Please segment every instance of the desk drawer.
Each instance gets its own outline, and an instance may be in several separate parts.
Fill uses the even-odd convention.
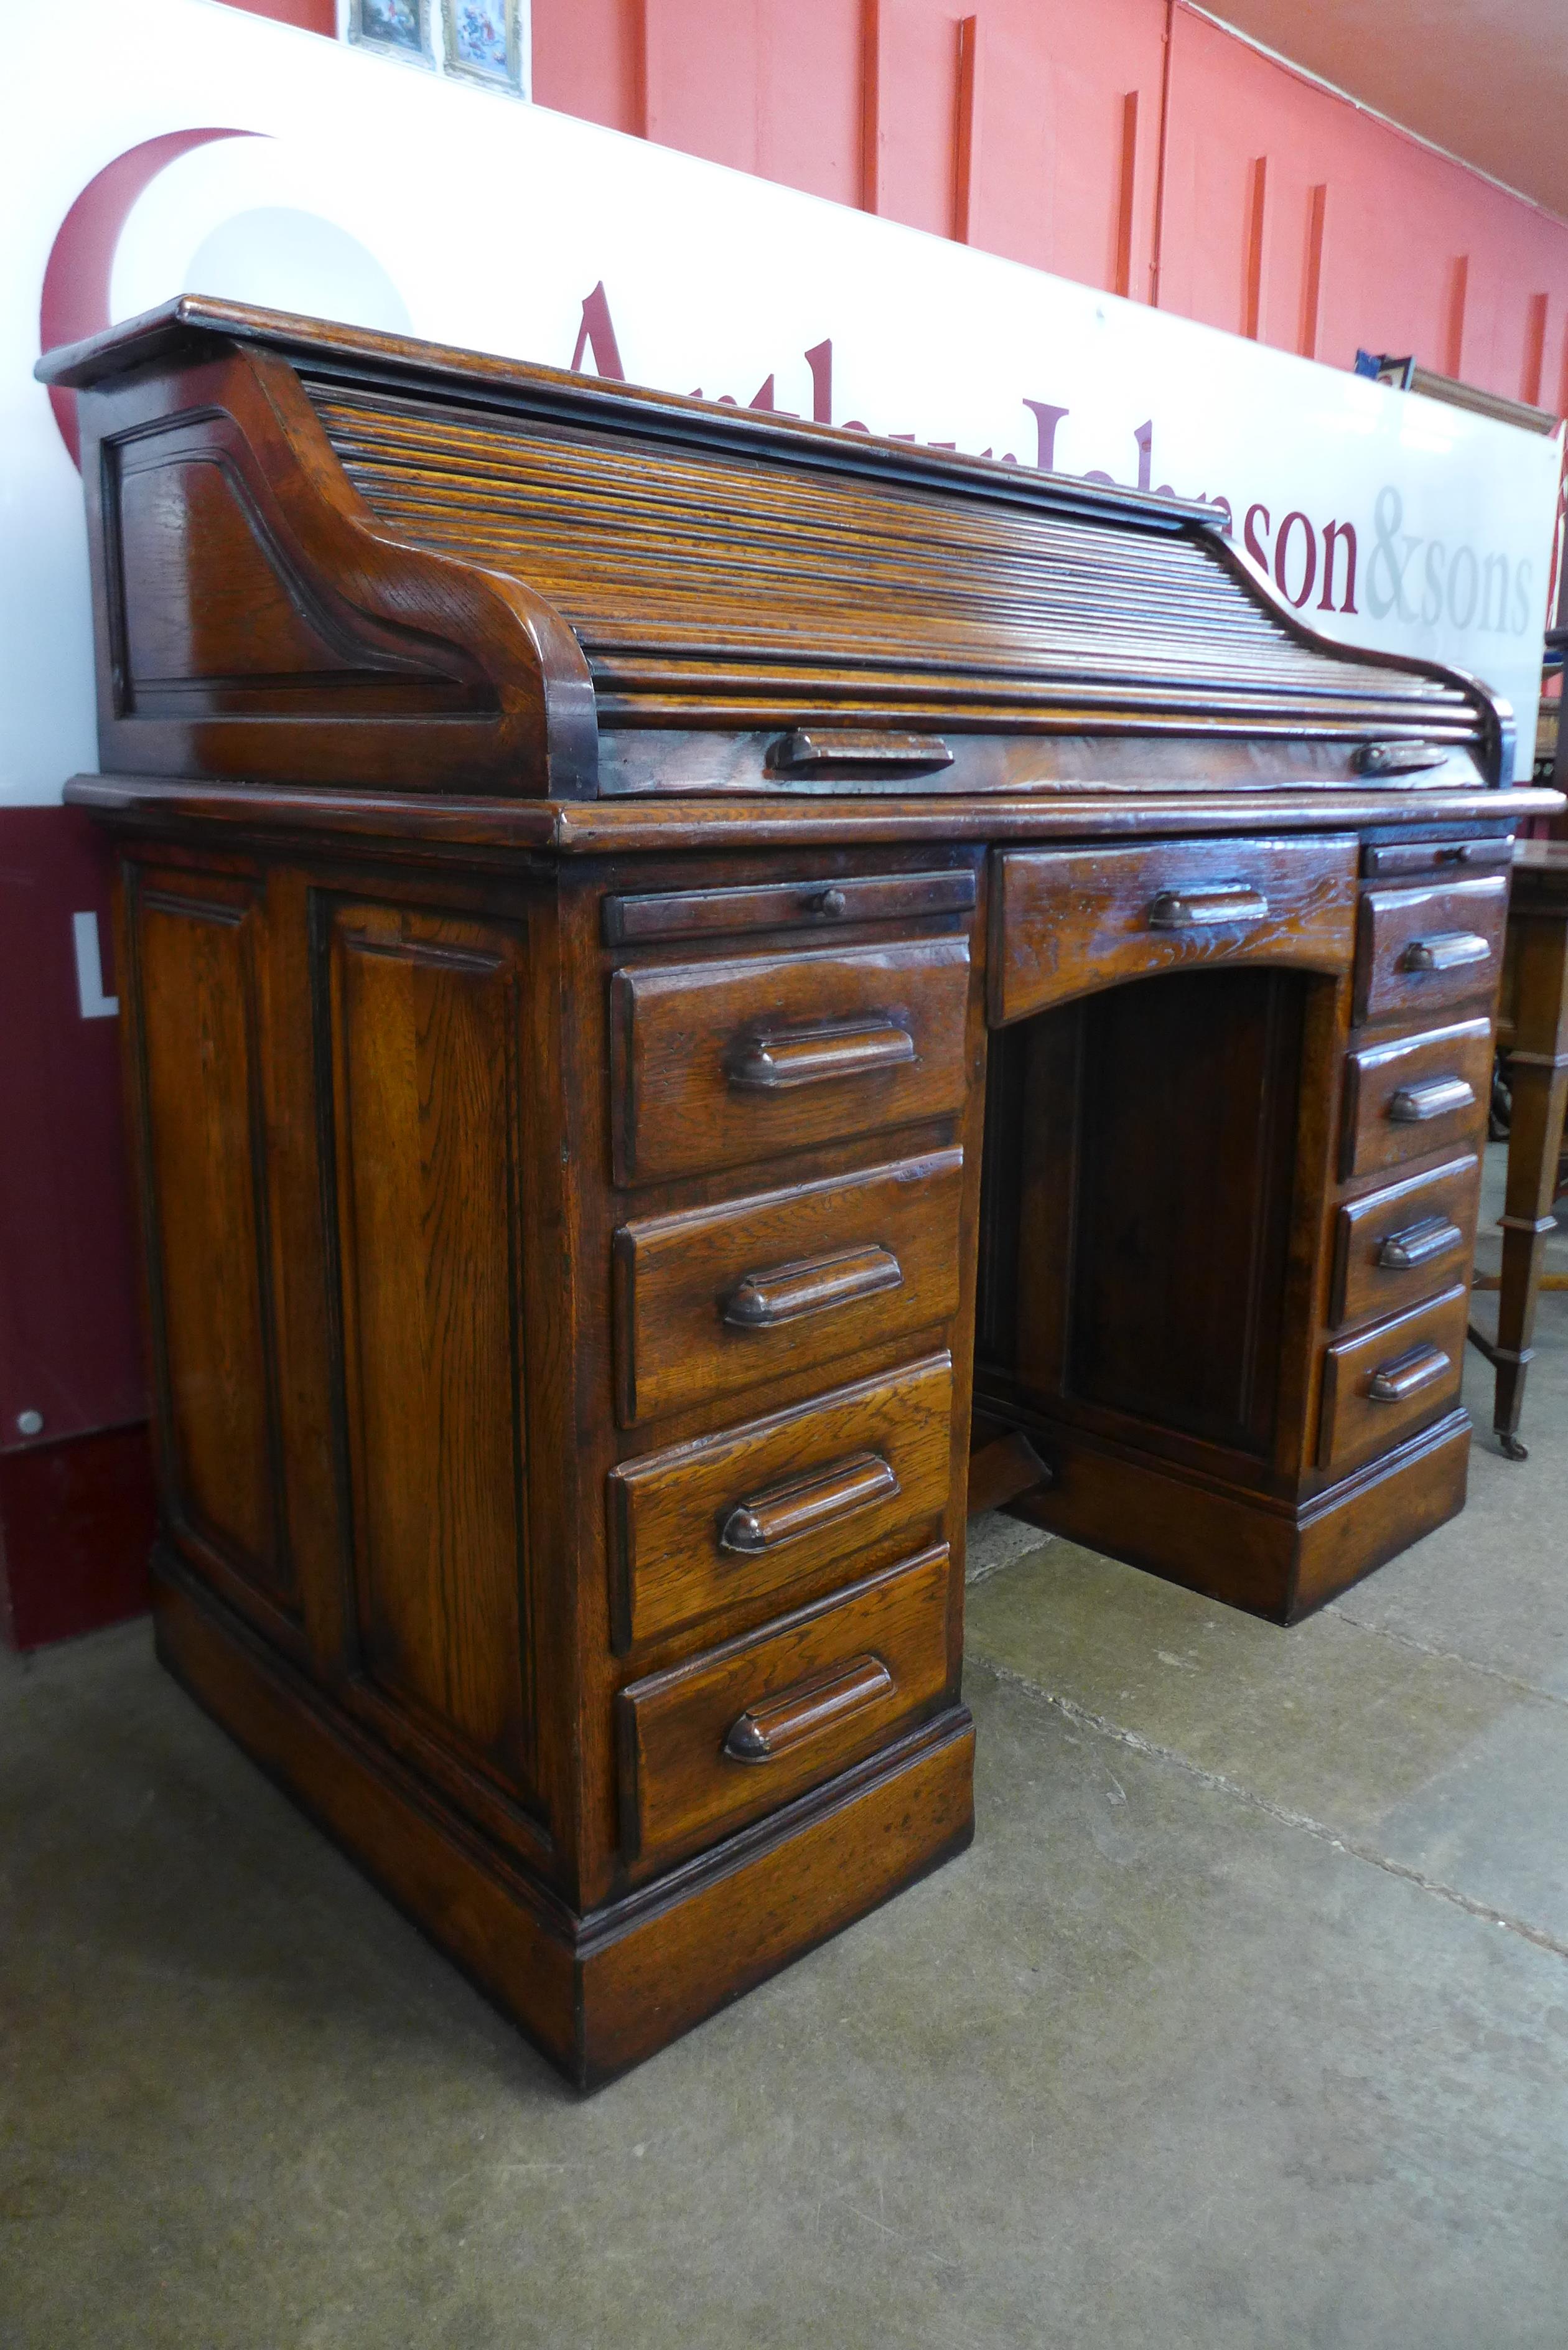
[[[607,1482],[616,1645],[618,1652],[741,1607],[763,1615],[825,1587],[852,1566],[861,1575],[940,1536],[948,1499],[951,1447],[952,1362],[945,1352],[892,1374],[835,1391],[818,1400],[618,1468]]]
[[[1480,1174],[1480,1159],[1469,1154],[1436,1170],[1376,1191],[1342,1207],[1338,1212],[1331,1321],[1337,1326],[1376,1320],[1397,1312],[1467,1277],[1475,1242]]]
[[[1071,852],[998,851],[994,858],[989,1009],[992,1024],[1002,1025],[1109,984],[1212,963],[1282,963],[1335,974],[1350,967],[1355,936],[1356,846],[1352,838],[1202,842]]]
[[[874,1751],[940,1699],[948,1684],[949,1552],[944,1544],[753,1635],[628,1686],[617,1700],[623,1844],[631,1860],[668,1863],[775,1808]]]
[[[1475,1144],[1490,1095],[1492,1058],[1492,1031],[1490,1020],[1477,1019],[1411,1037],[1354,1051],[1346,1055],[1346,1088],[1341,1173],[1347,1178]]]
[[[1369,846],[1363,849],[1361,860],[1362,874],[1369,879],[1445,877],[1450,879],[1482,870],[1507,870],[1511,862],[1513,840],[1511,836],[1501,838],[1436,841],[1421,843],[1399,842]]]
[[[1344,1470],[1391,1448],[1459,1401],[1468,1315],[1468,1290],[1459,1286],[1366,1335],[1339,1341],[1326,1350],[1318,1465],[1328,1470]]]
[[[839,1360],[859,1349],[940,1326],[957,1309],[962,1152],[958,1148],[724,1204],[634,1222],[616,1233],[615,1258],[618,1409],[624,1426]]]
[[[1366,1021],[1408,1014],[1422,1018],[1469,1003],[1490,1002],[1500,968],[1509,887],[1507,875],[1495,875],[1429,889],[1388,889],[1366,891],[1361,901],[1355,965],[1355,1018]]]
[[[965,1024],[969,975],[968,942],[961,938],[846,951],[753,957],[701,964],[618,971],[611,980],[611,1059],[616,1180],[625,1185],[763,1161],[779,1153],[957,1111],[965,1097]]]

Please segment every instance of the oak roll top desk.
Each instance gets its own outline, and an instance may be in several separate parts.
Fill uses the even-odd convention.
[[[192,1693],[579,2085],[608,2078],[962,1846],[971,1834],[971,1731],[960,1690],[965,1492],[989,1502],[1282,1623],[1299,1617],[1462,1506],[1469,1424],[1458,1399],[1512,827],[1553,795],[1513,790],[1508,712],[1471,680],[1319,639],[1246,574],[1210,509],[190,296],[42,365],[78,394],[94,583],[102,774],[70,787],[116,834],[129,1112],[140,1191],[161,1501],[154,1602],[161,1655]]]

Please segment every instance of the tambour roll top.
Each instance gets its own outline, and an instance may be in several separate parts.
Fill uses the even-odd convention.
[[[1479,685],[1429,664],[1352,651],[1317,637],[1254,580],[1231,549],[1216,509],[189,296],[40,365],[47,380],[78,390],[101,614],[100,723],[105,764],[172,775],[576,797],[624,793],[957,793],[1330,785],[1383,777],[1392,790],[1508,781],[1508,712]]]

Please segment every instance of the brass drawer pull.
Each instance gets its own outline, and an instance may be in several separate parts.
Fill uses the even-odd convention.
[[[770,765],[782,770],[837,769],[909,771],[942,768],[953,764],[953,751],[940,736],[894,731],[835,727],[814,731],[796,728],[780,741],[772,751]]]
[[[733,1056],[729,1068],[730,1082],[735,1087],[758,1091],[778,1091],[829,1080],[867,1075],[912,1063],[917,1058],[914,1039],[909,1031],[888,1017],[874,1017],[761,1034],[749,1039]]]
[[[903,1275],[898,1258],[878,1245],[866,1245],[785,1264],[747,1276],[723,1304],[721,1316],[727,1325],[744,1330],[767,1329],[806,1315],[853,1303],[901,1285]]]
[[[1376,1263],[1384,1269],[1403,1271],[1417,1268],[1446,1255],[1463,1243],[1464,1234],[1459,1226],[1444,1217],[1433,1215],[1384,1238],[1376,1252]]]
[[[872,1503],[898,1494],[899,1481],[888,1461],[876,1452],[859,1452],[821,1470],[792,1478],[736,1504],[725,1518],[720,1536],[720,1548],[750,1556],[778,1549]]]
[[[1368,1379],[1366,1392],[1375,1400],[1399,1403],[1438,1381],[1450,1367],[1450,1357],[1443,1349],[1428,1344],[1417,1347],[1373,1371]]]
[[[777,1759],[840,1721],[846,1715],[888,1696],[894,1688],[893,1676],[879,1658],[867,1654],[745,1710],[731,1726],[723,1741],[723,1752],[732,1761],[754,1765]]]
[[[1489,940],[1472,932],[1459,931],[1412,941],[1400,958],[1399,969],[1413,972],[1444,972],[1491,960],[1491,948]]]
[[[1420,743],[1396,743],[1376,742],[1364,744],[1353,755],[1351,764],[1356,772],[1371,775],[1404,774],[1437,767],[1445,764],[1448,754],[1445,750]]]
[[[1449,1076],[1399,1088],[1389,1100],[1388,1116],[1395,1123],[1410,1124],[1425,1122],[1473,1106],[1476,1097],[1472,1087],[1463,1078]]]
[[[1268,898],[1245,881],[1221,883],[1186,891],[1168,890],[1158,894],[1148,908],[1147,921],[1150,928],[1170,930],[1260,921],[1269,916]]]

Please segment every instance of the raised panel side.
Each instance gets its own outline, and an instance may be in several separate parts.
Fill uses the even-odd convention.
[[[251,883],[215,875],[132,876],[130,930],[135,960],[135,1077],[141,1099],[150,1303],[165,1505],[172,1525],[209,1554],[208,1562],[292,1614],[297,1595],[285,1530],[271,1307],[256,962],[260,902]]]
[[[521,1107],[517,1058],[524,965],[517,934],[498,925],[351,903],[337,908],[327,930],[336,1162],[336,1231],[341,1283],[344,1404],[354,1516],[352,1605],[358,1674],[410,1725],[528,1803],[535,1784],[535,1732],[526,1524],[519,1168]]]

